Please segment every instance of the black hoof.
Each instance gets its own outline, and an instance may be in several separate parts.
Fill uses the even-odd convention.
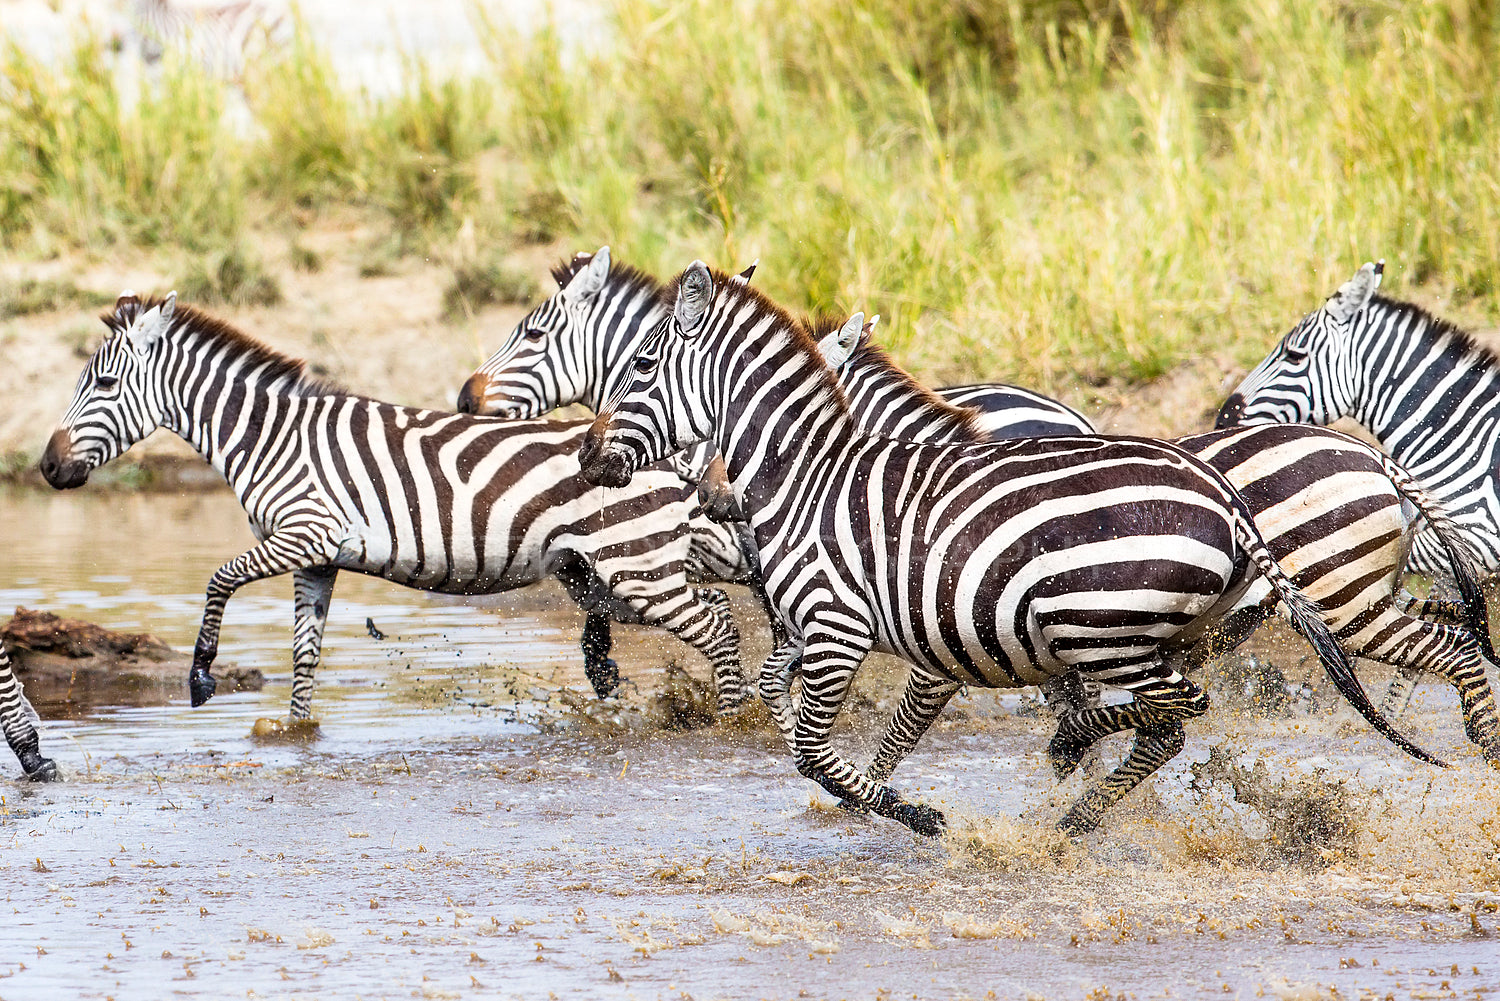
[[[1080,764],[1090,745],[1080,739],[1064,734],[1061,727],[1048,746],[1049,759],[1058,780],[1066,779]]]
[[[190,700],[192,707],[199,707],[208,701],[214,694],[216,687],[216,680],[204,669],[194,669],[189,678]]]
[[[898,805],[892,813],[892,817],[912,829],[915,833],[930,837],[940,835],[946,828],[946,818],[942,812],[932,807],[921,804],[902,803]]]
[[[1057,823],[1057,829],[1062,833],[1070,837],[1078,837],[1090,833],[1098,828],[1099,822],[1097,818],[1076,815],[1070,811]]]
[[[598,698],[607,698],[618,693],[621,683],[617,662],[610,658],[605,658],[601,661],[586,663],[585,668],[586,677]]]
[[[21,763],[27,779],[34,782],[50,782],[60,779],[60,773],[54,761],[37,755],[33,760],[23,759]]]
[[[848,799],[840,799],[837,805],[839,809],[856,816],[868,816],[870,812],[868,807],[854,800]]]

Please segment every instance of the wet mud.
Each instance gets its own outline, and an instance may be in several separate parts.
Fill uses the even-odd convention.
[[[289,695],[290,582],[255,584],[229,604],[223,656],[266,673],[264,690],[223,695],[194,711],[183,695],[159,705],[91,704],[46,724],[41,740],[68,780],[51,786],[0,783],[0,863],[6,872],[6,928],[0,939],[0,997],[680,998],[1112,998],[1121,997],[1482,998],[1500,990],[1500,779],[1463,740],[1451,690],[1424,682],[1402,726],[1456,766],[1442,771],[1406,758],[1304,680],[1306,648],[1274,634],[1257,638],[1255,654],[1287,677],[1286,706],[1259,716],[1231,698],[1189,729],[1188,749],[1084,839],[1066,840],[1050,829],[1082,779],[1056,784],[1044,759],[1051,723],[1020,693],[962,695],[895,778],[905,792],[947,810],[952,827],[942,839],[921,839],[893,823],[849,816],[795,772],[764,718],[687,730],[667,708],[693,702],[686,676],[706,679],[707,667],[669,637],[620,627],[616,656],[631,684],[619,701],[590,698],[575,640],[583,618],[554,587],[468,605],[370,581],[341,578],[331,612],[312,740],[258,739],[256,719],[284,715]],[[252,541],[232,498],[0,494],[5,559],[0,608],[23,604],[190,646],[209,573]],[[840,741],[851,754],[867,753],[902,682],[899,666],[882,660],[862,678]],[[752,664],[765,650],[764,630],[749,601],[736,603]],[[1243,694],[1267,675],[1259,666],[1219,683]]]

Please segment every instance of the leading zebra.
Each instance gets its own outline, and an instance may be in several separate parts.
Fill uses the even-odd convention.
[[[40,470],[57,489],[81,486],[94,470],[160,426],[179,434],[223,475],[249,516],[260,544],[220,567],[210,582],[189,683],[194,706],[213,695],[212,667],[225,605],[238,588],[251,581],[292,572],[295,582],[292,716],[309,716],[312,682],[337,572],[346,569],[425,590],[461,594],[495,593],[556,576],[587,612],[665,627],[712,662],[721,712],[734,710],[748,698],[739,664],[738,633],[722,592],[693,588],[694,580],[737,580],[747,568],[731,533],[701,517],[692,517],[694,494],[670,469],[650,470],[637,488],[606,496],[577,477],[574,454],[588,427],[582,422],[516,422],[401,407],[355,396],[307,375],[303,363],[279,354],[170,296],[142,301],[127,292],[103,318],[111,333],[81,372],[72,402],[44,452]],[[594,683],[603,667],[594,651]]]
[[[830,746],[829,733],[857,667],[871,649],[893,653],[913,663],[911,686],[935,692],[965,684],[1016,688],[1069,672],[1131,692],[1132,703],[1065,712],[1048,750],[1056,770],[1066,776],[1094,741],[1133,728],[1136,737],[1125,761],[1070,807],[1060,824],[1071,832],[1094,828],[1106,809],[1183,747],[1183,721],[1206,712],[1208,698],[1172,666],[1173,646],[1201,637],[1234,602],[1256,571],[1268,575],[1339,689],[1382,733],[1422,760],[1434,760],[1395,731],[1374,709],[1311,603],[1295,590],[1267,552],[1242,501],[1214,470],[1168,444],[1136,439],[1053,437],[987,445],[924,445],[864,436],[806,330],[758,292],[695,263],[676,281],[674,310],[646,338],[634,362],[635,377],[597,418],[578,458],[587,478],[610,485],[626,485],[640,466],[698,440],[713,438],[755,531],[771,597],[802,653],[803,696],[790,729],[798,769],[836,795],[930,835],[943,828],[943,815],[863,775]]]
[[[1366,264],[1316,311],[1296,325],[1230,395],[1218,414],[1217,426],[1273,422],[1326,424],[1346,416],[1363,425],[1402,466],[1446,506],[1491,575],[1500,572],[1500,369],[1496,354],[1476,344],[1467,333],[1415,305],[1376,295],[1383,270],[1382,262]],[[1436,541],[1423,532],[1414,540],[1410,569],[1439,575],[1447,569]]]
[[[36,781],[50,781],[60,777],[55,762],[42,756],[36,727],[37,715],[26,698],[19,680],[16,676],[5,644],[0,640],[0,726],[11,749],[16,755],[27,778]]]

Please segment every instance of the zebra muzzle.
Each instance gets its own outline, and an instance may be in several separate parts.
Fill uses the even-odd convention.
[[[603,414],[594,421],[579,448],[580,473],[586,481],[595,485],[610,487],[623,487],[630,482],[633,471],[628,455],[617,447],[611,447],[605,442],[609,418]]]
[[[72,445],[71,435],[64,429],[58,429],[50,438],[39,464],[40,472],[51,487],[58,489],[71,489],[83,485],[88,479],[90,468],[85,461],[71,457]]]

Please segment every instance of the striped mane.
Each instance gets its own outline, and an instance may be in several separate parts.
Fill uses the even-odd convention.
[[[919,404],[921,412],[926,421],[941,428],[943,440],[983,443],[992,440],[979,424],[977,412],[950,404],[898,366],[885,349],[874,341],[867,328],[861,332],[858,343],[846,362],[847,367],[862,371],[866,377],[899,386],[904,396]],[[814,342],[839,329],[844,321],[835,315],[824,315],[810,322]]]
[[[629,264],[611,257],[609,273],[606,282],[607,286],[643,290],[652,295],[659,295],[663,286],[656,278]],[[594,254],[580,253],[569,259],[565,259],[552,267],[550,273],[561,289],[565,288],[572,279],[592,261]]]
[[[1500,356],[1492,349],[1477,342],[1469,332],[1450,321],[1436,316],[1417,304],[1376,294],[1371,300],[1367,312],[1376,307],[1388,315],[1393,315],[1398,319],[1411,318],[1406,328],[1420,330],[1423,338],[1431,342],[1446,340],[1445,353],[1451,357],[1474,360],[1477,367],[1487,371],[1500,372]]]
[[[258,369],[260,378],[270,382],[285,378],[287,395],[304,397],[347,394],[347,390],[335,382],[309,373],[305,361],[288,356],[265,345],[227,323],[196,308],[179,302],[174,309],[167,336],[190,333],[230,354],[246,359],[248,369]],[[152,296],[141,300],[127,300],[100,316],[113,335],[120,335],[141,315],[162,304],[164,298]]]

